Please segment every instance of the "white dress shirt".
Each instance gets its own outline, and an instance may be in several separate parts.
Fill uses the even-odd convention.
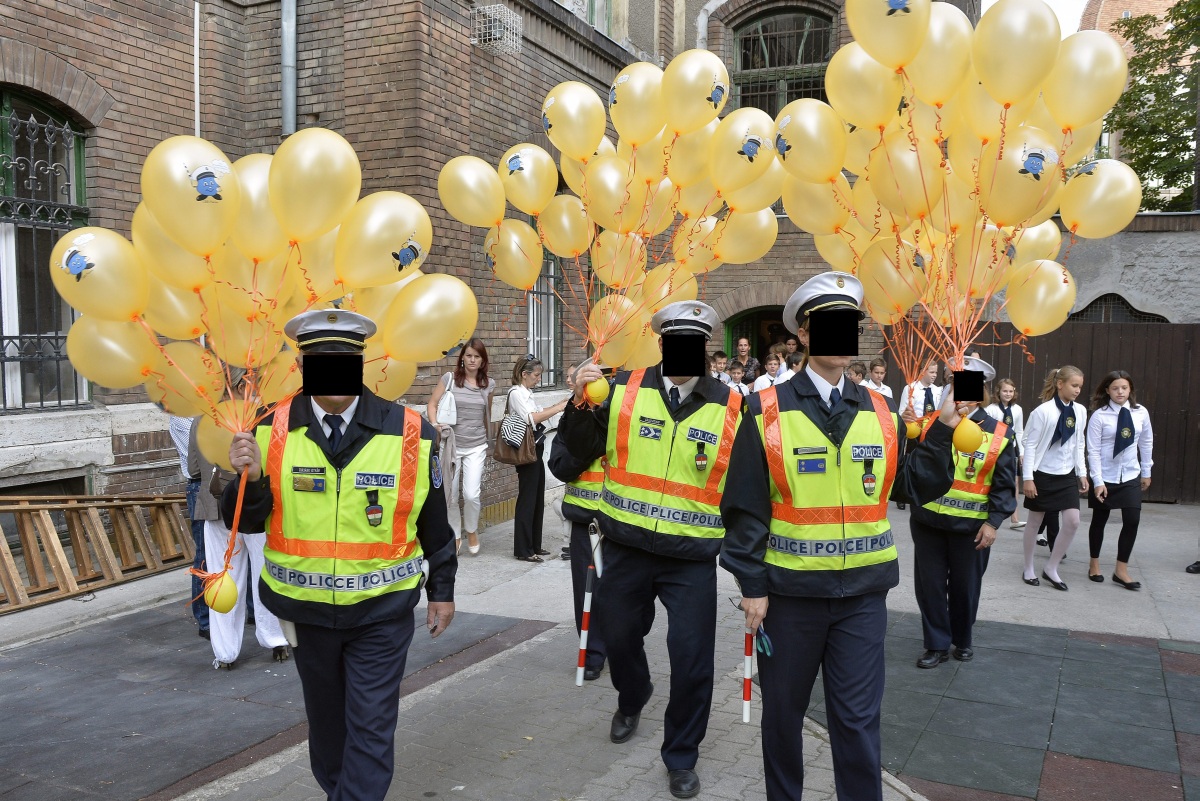
[[[315,399],[310,397],[310,401],[314,417],[318,421],[325,436],[328,439],[331,433],[331,428],[325,421],[325,417],[328,413],[318,405]],[[343,424],[340,430],[344,436],[347,432],[349,424],[353,417],[360,399],[356,396],[348,408],[340,414]]]
[[[182,417],[175,415],[169,415],[169,433],[179,456],[181,473],[185,479],[190,480],[188,469],[188,446],[191,423],[191,418]]]
[[[870,389],[888,398],[893,398],[893,393],[890,387],[885,384],[876,385],[872,380],[868,378],[860,385],[866,388]]]
[[[1014,403],[1009,409],[1012,420],[1011,428],[1014,440],[1023,453],[1024,445],[1024,422],[1023,411],[1020,405]],[[985,413],[990,417],[998,421],[1003,422],[1003,417],[998,404],[994,403],[985,408]]]
[[[765,373],[756,379],[751,388],[753,392],[758,392],[775,384],[775,380],[770,374]]]
[[[1136,446],[1132,443],[1126,447],[1114,458],[1113,453],[1120,407],[1111,402],[1093,412],[1087,428],[1087,451],[1089,471],[1094,484],[1116,485],[1138,477],[1147,478],[1151,477],[1152,464],[1153,433],[1148,412],[1144,406],[1131,407],[1127,401],[1123,406],[1130,409]]]
[[[804,369],[820,394],[823,401],[827,407],[830,405],[830,395],[835,386],[819,375],[809,366]],[[840,377],[836,387],[840,394],[844,396],[845,379],[844,375]]]
[[[664,375],[662,379],[664,390],[669,398],[671,389],[674,388],[678,389],[680,402],[681,405],[685,402],[692,392],[699,381],[699,376],[695,376],[680,384],[676,384],[668,377]]]
[[[727,385],[742,396],[747,396],[750,391],[742,382],[731,382]]]
[[[1076,402],[1072,404],[1075,416],[1075,435],[1068,440],[1065,448],[1061,442],[1050,445],[1060,415],[1053,399],[1040,405],[1032,412],[1025,428],[1025,439],[1023,446],[1022,478],[1026,481],[1033,480],[1033,471],[1056,475],[1074,474],[1080,477],[1086,476],[1085,449],[1087,414],[1086,408]]]
[[[902,415],[907,406],[910,395],[910,391],[915,387],[916,397],[918,405],[913,411],[919,417],[923,416],[924,412],[925,385],[918,382],[914,385],[906,385],[903,390],[901,396],[900,403],[898,409]],[[933,400],[935,410],[940,408],[943,387],[935,384],[929,386],[932,390]]]

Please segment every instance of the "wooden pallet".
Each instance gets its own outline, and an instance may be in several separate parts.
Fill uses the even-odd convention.
[[[96,496],[0,497],[0,514],[13,514],[21,552],[14,554],[6,538],[0,535],[0,614],[18,610],[190,564],[195,556],[194,544],[184,511],[187,504],[183,495],[150,496]]]

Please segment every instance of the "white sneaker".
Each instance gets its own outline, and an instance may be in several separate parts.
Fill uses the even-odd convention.
[[[1026,525],[1025,521],[1018,521],[1010,523],[1010,529],[1021,529]]]

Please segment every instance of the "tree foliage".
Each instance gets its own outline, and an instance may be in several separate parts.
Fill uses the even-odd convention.
[[[1179,0],[1161,20],[1150,14],[1115,21],[1113,32],[1126,39],[1135,52],[1129,61],[1129,86],[1110,114],[1107,126],[1111,131],[1120,131],[1119,145],[1122,160],[1129,164],[1142,179],[1145,190],[1143,204],[1146,209],[1178,211],[1200,208],[1196,192],[1198,115],[1198,89],[1200,85],[1200,66],[1197,62],[1197,46],[1200,42],[1200,0]],[[1165,190],[1179,190],[1171,198]]]

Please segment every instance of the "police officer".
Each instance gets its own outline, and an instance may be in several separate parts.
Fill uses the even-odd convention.
[[[622,744],[635,734],[642,709],[653,693],[644,645],[645,635],[650,631],[657,597],[668,611],[668,649],[672,671],[661,756],[669,772],[669,790],[678,799],[698,794],[700,783],[695,771],[699,745],[706,733],[713,691],[716,608],[715,561],[724,532],[719,511],[734,435],[741,415],[742,396],[707,374],[703,348],[719,318],[711,307],[693,300],[668,304],[651,318],[652,330],[660,336],[666,362],[650,368],[618,373],[609,400],[593,411],[569,404],[558,432],[575,457],[589,462],[603,456],[608,464],[597,514],[603,535],[604,584],[596,599],[596,618],[606,647],[613,683],[620,697],[610,728],[611,741]],[[599,367],[589,363],[577,371],[575,397],[581,407],[586,385],[602,376]],[[665,375],[674,369],[687,375]]]
[[[985,389],[985,404],[959,402],[983,431],[983,442],[973,454],[957,453],[953,485],[944,495],[921,506],[914,506],[909,520],[914,547],[914,581],[916,597],[921,614],[925,651],[917,660],[917,667],[930,669],[947,660],[953,643],[955,659],[965,662],[973,659],[972,630],[978,607],[982,580],[997,531],[1015,508],[1016,458],[1012,429],[983,412],[988,397]],[[965,370],[981,372],[988,385],[996,376],[991,365],[976,357],[965,358]]]
[[[246,532],[266,531],[265,563],[258,587],[265,606],[295,628],[294,655],[302,685],[309,728],[309,751],[314,776],[331,801],[383,800],[392,781],[399,688],[414,630],[414,608],[419,600],[423,565],[427,571],[428,629],[434,638],[447,628],[454,615],[453,590],[457,561],[445,505],[433,427],[412,410],[385,401],[361,386],[362,352],[377,326],[361,315],[335,309],[305,312],[286,324],[285,333],[297,342],[306,385],[326,394],[302,394],[276,408],[252,433],[235,434],[229,456],[236,471],[249,473],[239,529]],[[239,482],[230,482],[221,500],[225,524],[232,522]]]
[[[589,462],[571,456],[563,436],[555,436],[547,465],[551,474],[566,484],[561,508],[562,516],[570,523],[571,529],[569,548],[575,617],[578,634],[582,630],[583,605],[588,569],[593,563],[592,546],[588,529],[599,507],[604,475],[603,456]],[[593,681],[601,675],[606,657],[606,651],[597,625],[593,622],[589,629],[583,676],[584,680]],[[573,391],[577,367],[573,366],[567,372],[568,385]],[[594,579],[593,594],[600,592],[598,579]]]
[[[823,677],[837,793],[842,801],[881,800],[880,706],[883,694],[887,591],[898,584],[899,572],[894,537],[886,516],[889,496],[929,502],[951,488],[951,429],[958,421],[950,390],[945,393],[941,419],[924,443],[906,456],[900,454],[905,438],[891,401],[843,378],[857,344],[844,343],[845,356],[810,355],[804,368],[789,381],[751,396],[736,437],[721,511],[727,530],[720,563],[739,580],[747,628],[758,631],[761,646],[759,672],[763,702],[762,734],[767,796],[771,801],[800,800],[803,784],[802,721],[819,668]],[[821,326],[831,310],[853,310],[853,320],[861,319],[862,285],[850,274],[830,272],[811,278],[792,295],[784,309],[784,322],[809,351],[814,323]]]

